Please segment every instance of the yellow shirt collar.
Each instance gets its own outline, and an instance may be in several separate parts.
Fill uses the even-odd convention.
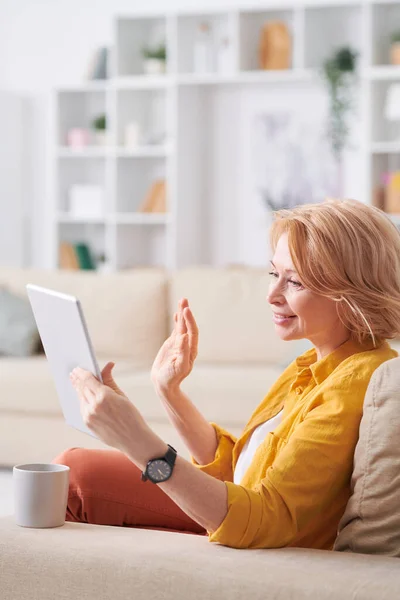
[[[317,384],[319,384],[326,379],[341,362],[352,355],[358,353],[373,350],[374,346],[372,341],[367,341],[361,344],[354,339],[350,338],[329,354],[321,359],[317,361],[317,353],[315,348],[310,349],[296,359],[297,371],[299,372],[306,368],[310,369]],[[387,348],[389,343],[385,341],[379,348]]]

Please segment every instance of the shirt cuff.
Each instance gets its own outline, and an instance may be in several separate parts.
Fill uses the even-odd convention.
[[[249,548],[256,535],[261,523],[262,513],[262,500],[259,494],[242,486],[229,482],[225,482],[228,494],[228,511],[225,518],[218,528],[213,532],[208,532],[209,542],[216,542],[234,548]]]
[[[236,438],[228,432],[216,424],[212,422],[210,423],[216,432],[218,445],[215,454],[213,461],[205,465],[200,465],[191,455],[191,463],[204,472],[222,481],[233,481],[232,455],[234,446],[236,442]]]

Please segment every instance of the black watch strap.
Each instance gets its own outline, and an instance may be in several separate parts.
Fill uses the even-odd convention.
[[[177,451],[169,444],[166,445],[168,445],[168,449],[166,453],[163,458],[169,463],[171,467],[174,467],[177,455]]]

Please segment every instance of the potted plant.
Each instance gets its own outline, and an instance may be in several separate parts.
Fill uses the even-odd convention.
[[[165,44],[161,44],[157,47],[151,47],[147,46],[142,49],[142,53],[144,60],[143,67],[144,65],[144,72],[149,75],[155,75],[164,74],[166,70],[166,48]]]
[[[391,42],[390,51],[390,58],[391,64],[396,65],[400,65],[400,30],[396,30],[398,31],[393,32],[390,37]]]
[[[336,50],[332,55],[324,61],[322,68],[322,77],[327,86],[329,97],[329,110],[328,133],[331,145],[333,155],[336,161],[337,167],[337,188],[335,192],[339,197],[343,195],[343,153],[347,144],[349,132],[348,121],[348,117],[354,106],[354,86],[356,79],[356,68],[358,53],[348,47],[343,47]]]
[[[92,128],[94,132],[95,143],[99,145],[106,145],[106,138],[107,120],[105,114],[101,114],[95,118],[92,122]]]

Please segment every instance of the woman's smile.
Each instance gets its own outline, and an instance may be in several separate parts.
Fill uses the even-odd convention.
[[[296,315],[282,315],[275,313],[273,315],[273,319],[276,324],[282,325],[286,324],[290,322],[295,318],[296,318]]]

